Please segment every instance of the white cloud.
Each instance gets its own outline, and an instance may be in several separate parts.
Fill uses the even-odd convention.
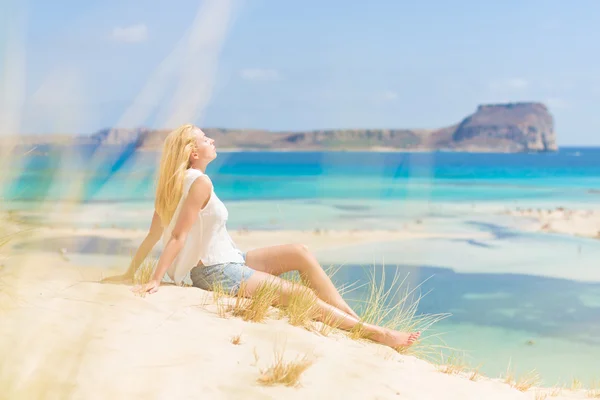
[[[520,78],[508,78],[510,79],[505,79],[491,82],[489,86],[493,90],[519,90],[526,89],[530,83],[526,79]]]
[[[253,81],[272,81],[279,80],[281,77],[278,71],[273,69],[248,68],[240,71],[240,75],[243,79]]]
[[[386,91],[382,93],[381,98],[386,101],[394,101],[398,98],[398,94],[396,92],[392,91]]]
[[[112,38],[117,41],[129,43],[137,43],[142,42],[146,40],[148,36],[148,30],[146,24],[139,24],[126,27],[115,27],[112,32]]]

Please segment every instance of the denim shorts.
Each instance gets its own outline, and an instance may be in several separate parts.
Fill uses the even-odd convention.
[[[190,277],[194,286],[207,291],[214,291],[217,287],[232,295],[236,295],[240,288],[242,282],[247,280],[252,276],[255,271],[243,263],[232,262],[207,266],[198,266],[193,268],[190,273]]]

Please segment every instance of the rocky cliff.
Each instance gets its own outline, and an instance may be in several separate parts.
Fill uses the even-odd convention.
[[[203,128],[207,135],[214,138],[220,148],[290,150],[439,150],[490,152],[534,152],[555,151],[557,147],[552,116],[544,104],[538,103],[510,103],[504,104],[480,105],[475,112],[456,125],[434,130],[382,129],[321,130],[298,132],[272,132],[263,130]],[[112,145],[134,144],[139,148],[149,150],[160,149],[169,130],[141,129],[106,129],[89,136],[76,138],[75,143],[88,143]]]
[[[509,104],[480,105],[474,114],[464,119],[452,134],[452,140],[448,145],[455,145],[464,148],[487,148],[491,145],[495,148],[520,151],[555,151],[557,147],[552,116],[544,105],[539,103],[513,103]]]

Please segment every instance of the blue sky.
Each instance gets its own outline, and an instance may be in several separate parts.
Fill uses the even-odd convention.
[[[30,1],[0,0],[5,10],[0,39],[0,73],[4,68],[4,104],[18,105],[20,132],[66,132],[89,133],[113,125],[168,126],[188,119],[203,126],[262,128],[280,130],[332,128],[432,128],[453,124],[475,110],[479,103],[529,100],[546,102],[554,116],[560,145],[600,145],[600,30],[596,23],[600,16],[600,1],[507,0],[503,2],[426,0],[417,1],[283,0],[213,0],[208,2],[185,0]],[[8,80],[6,70],[19,78]]]

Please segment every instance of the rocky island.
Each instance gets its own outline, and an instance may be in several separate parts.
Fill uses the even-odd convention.
[[[454,125],[438,129],[353,129],[319,130],[296,132],[277,132],[255,129],[227,129],[203,127],[204,131],[218,143],[220,149],[297,151],[344,150],[388,151],[434,151],[438,150],[480,152],[544,152],[557,150],[553,118],[546,106],[541,103],[515,103],[480,105],[475,112]],[[156,130],[144,128],[134,129],[105,129],[88,136],[72,136],[69,141],[62,134],[60,143],[110,145],[121,145],[132,144],[142,150],[159,150],[169,130]],[[56,143],[55,135],[19,136],[19,143],[26,144]]]

